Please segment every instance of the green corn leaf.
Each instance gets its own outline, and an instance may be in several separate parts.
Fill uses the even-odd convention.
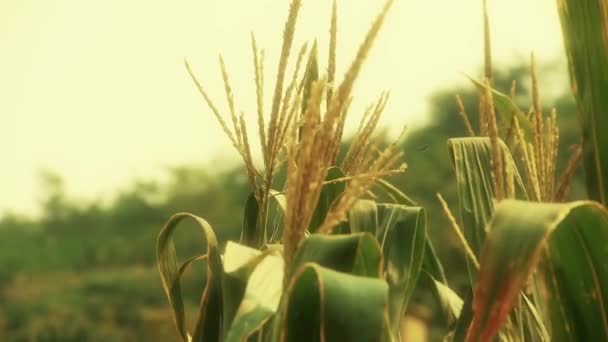
[[[532,333],[531,339],[534,341],[547,342],[551,341],[550,336],[543,321],[541,314],[528,297],[523,293],[521,293],[521,296],[525,305],[524,306],[526,310],[525,313],[529,316],[528,326]]]
[[[358,200],[349,211],[349,218],[348,223],[352,233],[368,232],[375,236],[378,229],[378,208],[376,202],[369,200]]]
[[[384,264],[385,278],[389,286],[389,319],[393,335],[398,336],[402,318],[410,298],[416,286],[423,262],[426,242],[426,214],[423,208],[417,207],[409,207],[393,204],[378,204],[379,228],[377,232],[377,238],[381,242]]]
[[[272,230],[271,231],[269,242],[266,244],[273,243],[277,244],[279,240],[283,235],[283,227],[284,215],[286,211],[286,198],[284,194],[277,191],[271,189],[270,194],[271,198],[268,216],[269,217],[268,222],[272,225],[268,229]]]
[[[227,336],[230,327],[235,317],[240,304],[243,299],[247,283],[247,279],[241,279],[241,277],[245,277],[247,273],[251,272],[250,267],[245,266],[246,272],[245,270],[241,270],[235,274],[224,273],[222,276],[222,305],[223,309],[222,314],[222,336]]]
[[[389,285],[389,315],[392,335],[397,336],[403,314],[416,285],[424,261],[425,249],[429,242],[426,235],[426,220],[425,211],[419,207],[410,207],[398,204],[378,204],[369,200],[358,200],[349,213],[349,225],[352,232],[365,232],[374,233],[381,245],[383,257],[383,268],[385,272],[385,278]],[[435,272],[443,274],[440,264],[434,264],[431,260],[430,264]]]
[[[448,336],[450,341],[458,342],[465,341],[466,335],[470,325],[473,318],[473,310],[472,306],[473,300],[473,295],[471,290],[469,289],[465,295],[463,305],[460,312],[460,315],[457,320],[455,326],[454,331]]]
[[[359,233],[330,235],[313,234],[303,242],[293,260],[293,269],[297,271],[306,265],[316,264],[324,269],[329,269],[351,275],[379,279],[382,275],[382,253],[379,245],[374,235],[364,232]],[[272,331],[268,341],[284,341],[280,336],[284,324],[285,310],[285,302],[283,302],[281,311],[273,318]],[[310,303],[305,306],[307,311],[310,307]],[[293,281],[294,277],[288,276]]]
[[[223,336],[227,336],[229,329],[246,293],[246,287],[249,286],[249,281],[253,271],[259,267],[259,265],[267,257],[275,251],[268,249],[263,252],[246,246],[229,241],[226,245],[223,260],[224,272],[222,278],[222,283],[223,289],[222,293],[223,311]]]
[[[499,122],[503,127],[507,127],[511,125],[513,115],[517,118],[525,136],[529,138],[533,136],[534,132],[533,125],[524,113],[519,108],[515,102],[508,96],[494,89],[490,88],[494,101],[498,116]],[[487,86],[483,83],[471,77],[467,76],[475,85],[479,92],[485,93]]]
[[[241,232],[240,242],[245,245],[252,247],[260,247],[265,244],[264,237],[268,235],[266,233],[258,224],[259,220],[260,210],[258,203],[253,192],[249,194],[249,195],[246,201],[243,219],[243,224]],[[271,234],[270,241],[274,241],[276,237],[281,235],[282,233],[281,229],[279,229],[280,224],[277,222],[282,221],[282,216],[285,211],[286,205],[286,201],[284,195],[274,190],[270,191],[269,203],[268,222],[277,224],[273,225]]]
[[[552,341],[603,341],[608,339],[608,306],[605,301],[608,296],[608,250],[605,245],[608,240],[608,212],[600,205],[594,202],[576,202],[564,204],[535,203],[513,200],[504,200],[498,206],[490,224],[490,231],[481,254],[479,278],[474,293],[473,307],[474,317],[467,334],[467,341],[490,341],[504,323],[519,295],[546,250],[546,266],[541,269],[545,281],[548,312],[543,314],[550,316]]]
[[[396,203],[405,205],[414,206],[418,206],[418,204],[412,199],[396,187],[389,182],[383,179],[378,179],[376,183],[381,190],[383,190],[386,195],[394,199]]]
[[[319,198],[317,206],[313,214],[309,228],[310,232],[312,233],[316,232],[319,227],[324,221],[326,216],[334,202],[341,196],[345,189],[346,185],[345,181],[336,182],[332,183],[332,181],[345,177],[344,173],[337,167],[332,167],[328,169],[325,181],[330,183],[323,185]]]
[[[358,200],[349,212],[349,224],[352,232],[366,231],[374,233],[378,230],[378,211],[376,203],[370,200]],[[427,232],[427,236],[425,240],[425,255],[423,259],[423,269],[430,273],[436,279],[447,285],[447,279],[445,275],[443,267],[437,255]],[[413,201],[399,190],[386,181],[381,181],[385,189],[392,194],[398,204],[408,206],[412,205]]]
[[[355,233],[357,234],[337,235],[327,235],[313,234],[303,242],[296,255],[293,262],[293,270],[297,269],[306,263],[313,262],[327,268],[346,273],[362,276],[379,278],[381,276],[382,258],[380,248],[375,238],[370,233]]]
[[[231,241],[227,241],[222,258],[224,272],[232,277],[246,281],[253,270],[261,260],[265,257],[267,253],[264,253],[259,250],[237,243]]]
[[[448,328],[455,324],[461,312],[463,305],[463,300],[451,289],[442,283],[436,280],[428,273],[423,271],[420,276],[420,286],[431,290],[434,298],[437,302],[442,311],[442,314],[447,325]]]
[[[460,215],[462,222],[463,234],[474,253],[478,254],[485,237],[485,226],[492,216],[494,208],[493,198],[494,192],[491,174],[491,149],[487,138],[457,138],[448,140],[448,144],[455,171],[460,205]]]
[[[608,238],[608,215],[605,209],[594,203],[579,202],[571,205],[570,212],[556,228],[549,240],[547,252],[548,264],[543,273],[548,295],[545,316],[550,317],[550,333],[553,341],[593,341],[608,340],[608,262],[608,249],[606,245]]]
[[[573,93],[577,101],[580,121],[582,126],[583,150],[583,161],[585,169],[588,194],[593,199],[608,206],[608,148],[608,134],[604,134],[608,126],[608,62],[608,18],[606,14],[608,10],[608,3],[603,0],[559,0],[557,2],[568,60]]]
[[[465,238],[475,254],[478,255],[484,240],[486,226],[493,213],[494,205],[493,201],[494,195],[492,177],[491,154],[492,156],[490,139],[483,137],[473,137],[469,138],[456,138],[447,140],[452,161],[455,169],[460,207],[460,212]],[[518,190],[523,193],[522,197],[526,199],[523,182],[516,168],[510,152],[501,140],[500,144],[503,154],[503,160],[512,163]]]
[[[205,262],[206,264],[207,259],[207,255],[200,255],[191,258],[186,261],[179,266],[178,272],[180,279],[188,268],[195,262],[199,261],[201,262]]]
[[[260,329],[277,311],[283,288],[283,270],[284,266],[282,257],[273,252],[260,254],[263,258],[256,266],[247,281],[247,285],[242,299],[232,322],[225,341],[245,341]]]
[[[444,269],[440,260],[436,252],[433,244],[430,238],[428,230],[427,235],[425,243],[425,249],[422,269],[427,272],[435,279],[446,286],[448,286],[447,278],[445,274]]]
[[[380,279],[352,275],[328,269],[312,263],[306,263],[296,273],[286,293],[287,299],[284,307],[282,336],[281,341],[305,342],[328,341],[376,342],[386,339],[386,333],[388,289],[386,283]]]
[[[254,247],[262,245],[263,234],[261,234],[257,226],[258,217],[259,213],[259,205],[255,196],[253,192],[247,197],[243,219],[243,224],[241,232],[240,242],[248,246]]]
[[[222,304],[222,286],[221,282],[222,266],[215,235],[211,227],[204,219],[189,213],[179,213],[172,216],[161,231],[158,237],[156,250],[158,267],[163,288],[172,308],[177,329],[183,341],[190,341],[190,335],[186,327],[185,315],[180,283],[180,270],[173,241],[173,235],[179,223],[188,218],[193,219],[203,233],[207,244],[207,265],[205,286],[201,300],[199,316],[196,322],[192,341],[219,341],[221,336]]]

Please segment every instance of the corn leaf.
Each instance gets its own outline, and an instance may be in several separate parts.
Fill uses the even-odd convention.
[[[222,306],[222,291],[221,276],[223,271],[215,235],[211,227],[204,219],[189,213],[179,213],[172,216],[161,231],[158,238],[156,251],[158,267],[164,291],[172,307],[177,330],[183,341],[190,341],[190,335],[186,327],[185,315],[180,283],[180,270],[173,241],[173,235],[179,223],[188,218],[194,220],[203,233],[207,244],[206,254],[207,258],[206,282],[201,301],[199,314],[191,341],[219,341],[221,336]]]
[[[250,248],[230,241],[227,242],[222,260],[224,268],[222,274],[222,336],[226,336],[233,318],[245,292],[245,287],[250,274],[252,270],[260,261],[263,256],[257,249]]]
[[[200,255],[198,256],[192,257],[180,265],[178,272],[180,279],[188,268],[195,262],[199,261],[205,263],[206,263],[207,259],[207,255]]]
[[[343,172],[337,167],[332,167],[328,169],[325,181],[329,182],[323,186],[320,194],[317,206],[311,220],[309,227],[310,232],[313,234],[324,221],[326,216],[334,202],[341,196],[345,189],[346,184],[344,181],[332,182],[345,176]]]
[[[246,297],[246,287],[250,287],[249,282],[252,275],[259,266],[274,250],[268,249],[263,252],[243,245],[229,241],[226,245],[223,257],[224,272],[222,276],[222,293],[223,315],[222,319],[223,333],[223,337],[227,335],[237,311],[242,305],[243,298]]]
[[[251,272],[251,269],[255,264],[245,266],[240,270],[230,274],[225,272],[222,276],[222,336],[226,336],[232,323],[244,295],[247,282],[247,274]]]
[[[539,311],[528,297],[528,296],[521,292],[521,297],[523,300],[526,311],[524,312],[527,316],[528,320],[528,326],[533,328],[530,332],[532,336],[530,336],[530,340],[533,341],[546,342],[551,341],[551,339],[541,315]]]
[[[260,247],[267,243],[264,238],[268,232],[263,229],[259,225],[260,208],[253,192],[249,194],[249,195],[246,201],[243,219],[243,224],[241,232],[240,242],[245,245],[252,247]],[[284,195],[274,190],[270,191],[269,203],[268,222],[272,223],[281,221],[282,215],[285,212],[286,204]],[[273,227],[270,240],[273,241],[276,236],[280,236],[282,233],[277,224],[277,227]]]
[[[362,277],[335,271],[312,263],[307,263],[302,266],[295,275],[288,289],[284,315],[284,322],[281,341],[305,342],[328,341],[376,342],[383,340],[386,332],[388,289],[386,283],[379,278]]]
[[[419,282],[421,287],[431,290],[434,298],[441,309],[444,320],[447,324],[447,327],[454,325],[460,315],[464,302],[454,291],[442,283],[436,280],[428,273],[423,271],[421,273]]]
[[[397,336],[404,311],[414,290],[421,271],[425,253],[425,247],[428,243],[426,232],[426,213],[421,207],[410,207],[398,204],[378,204],[369,200],[359,200],[350,211],[348,224],[352,232],[365,232],[374,233],[381,246],[383,258],[383,266],[385,278],[389,285],[389,319],[392,335]]]
[[[383,179],[378,179],[376,185],[389,197],[394,199],[395,203],[411,206],[419,206],[416,202],[396,187],[389,182]]]
[[[307,265],[316,265],[322,268],[356,276],[379,279],[382,274],[382,261],[381,250],[373,234],[363,233],[329,235],[313,234],[303,242],[294,258],[292,268],[297,272]],[[283,297],[282,309],[274,316],[269,341],[285,341],[281,334],[283,330],[287,304]],[[310,307],[312,301],[306,304],[307,315],[319,313]],[[292,282],[297,275],[289,277]]]
[[[369,200],[358,200],[353,206],[349,212],[349,219],[348,223],[352,233],[367,232],[372,234],[375,236],[378,229],[378,208],[376,202]]]
[[[454,330],[449,336],[449,340],[457,342],[465,341],[466,335],[470,325],[473,318],[473,310],[472,306],[473,300],[473,295],[471,290],[469,289],[465,295],[463,305],[461,309],[460,314],[456,322]]]
[[[542,256],[543,248],[547,247],[547,267],[543,267],[543,277],[549,285],[546,290],[551,325],[551,338],[555,341],[602,341],[608,339],[608,306],[605,301],[608,295],[608,250],[605,245],[608,240],[608,212],[599,204],[592,202],[576,202],[564,204],[535,203],[515,200],[504,200],[498,206],[490,224],[490,231],[481,254],[478,282],[474,292],[473,307],[474,317],[467,334],[467,341],[490,341],[505,321],[516,301]]]
[[[232,277],[246,281],[257,264],[264,258],[267,253],[263,253],[259,250],[231,241],[227,241],[222,258],[224,272]]]
[[[365,233],[356,233],[358,234],[338,235],[327,235],[313,234],[303,242],[296,255],[293,262],[293,269],[297,269],[306,263],[313,262],[327,268],[356,275],[377,278],[381,276],[381,251],[376,240],[371,234]]]
[[[376,236],[381,243],[384,263],[385,278],[389,286],[389,319],[393,336],[398,335],[404,313],[410,298],[415,288],[422,267],[425,250],[426,236],[426,214],[423,208],[417,207],[409,207],[393,204],[378,204],[379,228]]]
[[[510,126],[514,116],[517,118],[523,131],[525,136],[529,138],[533,136],[534,132],[533,126],[526,114],[522,112],[514,101],[508,96],[490,87],[494,101],[494,104],[496,108],[500,125],[506,127]],[[485,93],[487,85],[471,77],[467,76],[476,87],[480,93]]]
[[[267,228],[272,232],[269,240],[266,244],[273,243],[278,243],[283,234],[283,228],[284,216],[286,209],[286,198],[284,194],[277,191],[271,189],[270,194],[270,202],[268,216],[268,221],[271,226]]]
[[[261,234],[257,226],[258,217],[259,213],[259,205],[255,196],[252,191],[247,198],[243,218],[243,224],[241,232],[240,242],[245,245],[253,247],[261,246],[262,244],[263,234]]]
[[[283,288],[283,258],[275,254],[266,253],[262,254],[263,258],[256,266],[252,273],[248,278],[245,291],[235,316],[232,322],[225,341],[242,341],[246,340],[262,327],[277,311]]]
[[[486,235],[486,226],[494,212],[494,192],[492,179],[491,150],[490,138],[482,137],[474,137],[470,138],[456,138],[447,140],[453,164],[455,169],[460,207],[460,213],[462,224],[463,234],[474,253],[478,255]],[[523,198],[527,197],[524,190],[523,182],[516,168],[510,152],[501,140],[500,144],[503,154],[503,160],[507,161],[513,165],[516,182]]]
[[[545,315],[549,316],[551,324],[550,330],[552,341],[593,341],[608,340],[608,270],[608,250],[606,246],[608,239],[608,213],[593,202],[583,204],[573,204],[569,215],[564,218],[550,238],[547,251],[548,261],[543,273],[548,295]]]
[[[586,175],[587,190],[590,197],[606,205],[608,204],[608,151],[608,135],[604,133],[608,126],[608,59],[608,18],[606,14],[608,10],[608,2],[601,0],[558,0],[558,10],[561,21],[566,53],[568,58],[572,90],[577,101],[580,120],[582,126],[583,150],[583,159]]]
[[[447,278],[445,274],[443,266],[436,252],[427,230],[427,235],[425,243],[424,255],[423,262],[422,270],[426,272],[432,276],[435,280],[447,286],[448,286]]]
[[[493,198],[494,192],[491,174],[491,149],[486,138],[458,138],[449,140],[448,144],[455,170],[462,223],[463,234],[474,253],[478,254],[485,237],[485,227],[492,215],[494,208]]]
[[[349,225],[352,232],[366,231],[374,233],[378,230],[378,208],[375,202],[370,200],[358,200],[349,212]],[[445,275],[443,267],[437,255],[427,232],[427,236],[425,242],[423,264],[423,269],[444,284],[447,284],[447,279]],[[389,191],[398,204],[409,206],[413,205],[414,201],[400,191],[389,183],[385,181],[381,181],[383,187]]]

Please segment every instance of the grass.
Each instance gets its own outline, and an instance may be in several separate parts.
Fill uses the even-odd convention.
[[[38,272],[34,274],[23,274],[15,278],[11,285],[3,289],[1,298],[10,299],[0,309],[0,336],[4,336],[4,340],[13,341],[34,339],[40,341],[127,341],[147,337],[155,340],[159,338],[169,340],[173,338],[174,329],[168,318],[170,314],[161,295],[155,268],[138,266],[129,268],[103,269],[80,272],[65,271],[59,272]],[[196,310],[196,295],[191,295],[190,309]]]

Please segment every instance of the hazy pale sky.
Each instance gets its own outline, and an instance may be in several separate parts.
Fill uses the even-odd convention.
[[[107,196],[136,177],[148,177],[158,174],[165,166],[196,162],[229,163],[236,156],[194,88],[183,67],[183,60],[188,59],[212,96],[225,108],[217,57],[222,52],[229,69],[238,106],[253,117],[254,100],[252,67],[249,33],[254,30],[259,45],[266,50],[267,104],[276,70],[276,62],[289,0],[129,0],[0,0],[0,149],[2,172],[0,179],[0,208],[32,213],[39,193],[38,170],[49,169],[64,175],[69,194],[85,199]],[[424,112],[426,97],[439,86],[465,82],[461,73],[474,73],[482,61],[481,0],[396,0],[355,89],[358,98],[353,105],[353,115],[359,115],[362,107],[384,90],[391,90],[391,99],[383,122],[400,125],[420,121]],[[555,0],[489,0],[494,54],[497,65],[527,55],[534,49],[540,62],[563,54]],[[345,69],[383,1],[359,0],[339,0],[338,73]],[[304,0],[296,33],[297,46],[306,40],[318,39],[322,62],[325,58],[331,0]]]

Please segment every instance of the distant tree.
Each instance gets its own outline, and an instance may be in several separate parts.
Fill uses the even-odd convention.
[[[72,204],[68,200],[65,191],[65,185],[61,176],[55,172],[48,170],[43,170],[39,172],[40,190],[41,188],[40,203],[45,223],[45,228],[50,229],[58,229],[66,219],[70,216],[74,209]]]

